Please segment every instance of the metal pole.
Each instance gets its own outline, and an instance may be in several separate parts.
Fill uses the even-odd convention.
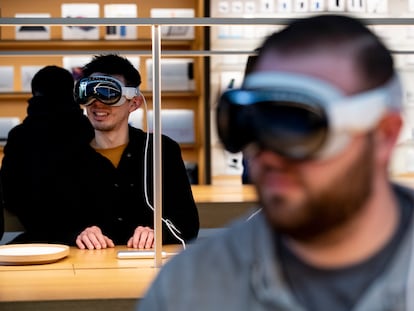
[[[153,173],[154,203],[154,226],[155,242],[154,244],[155,250],[154,264],[156,268],[162,267],[162,169],[161,128],[161,120],[160,116],[161,108],[160,68],[161,34],[161,25],[152,25],[152,56],[153,70],[152,74],[153,78]]]

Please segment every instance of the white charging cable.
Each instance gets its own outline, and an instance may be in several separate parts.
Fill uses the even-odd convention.
[[[147,181],[147,160],[148,156],[149,136],[148,123],[147,121],[146,130],[146,139],[144,153],[144,194],[147,206],[154,212],[154,208],[149,201],[148,197],[147,186],[148,188]],[[181,234],[181,233],[169,219],[166,219],[162,218],[162,220],[167,227],[177,240],[179,240],[183,246],[183,249],[187,248],[186,247],[185,241],[178,235]],[[145,98],[143,94],[139,91],[139,94],[143,99],[146,114],[148,112],[146,99]]]
[[[249,221],[258,214],[262,211],[262,208],[260,208],[258,209],[251,214],[246,220],[246,222]]]

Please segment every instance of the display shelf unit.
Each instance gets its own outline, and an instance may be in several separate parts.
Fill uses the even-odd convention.
[[[138,57],[139,61],[138,67],[141,74],[143,83],[140,88],[146,98],[149,109],[153,109],[153,96],[152,87],[146,84],[147,73],[145,63],[147,59],[152,58],[152,50],[153,46],[151,28],[153,20],[150,16],[150,10],[156,8],[180,9],[185,8],[193,9],[196,17],[204,16],[204,2],[200,0],[179,0],[172,2],[161,0],[143,1],[137,4],[139,18],[96,18],[99,35],[98,40],[67,40],[62,38],[62,29],[72,18],[61,18],[61,4],[70,2],[62,0],[44,0],[41,6],[22,0],[0,2],[2,21],[0,29],[0,66],[13,66],[14,70],[13,81],[14,91],[0,93],[0,116],[9,117],[17,116],[22,120],[26,115],[27,101],[30,97],[28,90],[23,89],[22,74],[22,66],[36,66],[40,67],[53,64],[63,66],[63,56],[90,56],[107,53],[116,53],[126,56]],[[195,84],[193,90],[183,91],[161,90],[160,103],[163,109],[185,109],[192,110],[194,114],[194,142],[180,144],[184,160],[196,163],[198,167],[198,183],[205,184],[207,179],[206,164],[206,137],[204,88],[205,90],[203,58],[185,54],[187,52],[204,49],[204,30],[200,27],[194,29],[194,37],[187,39],[161,39],[161,57],[192,58],[194,63],[193,70]],[[14,17],[17,13],[41,13],[48,12],[50,16],[43,25],[50,27],[50,40],[15,40],[15,29],[19,20],[25,25],[30,18],[21,19]],[[119,25],[126,25],[137,26],[137,38],[132,40],[107,40],[104,35],[106,26],[113,25],[112,20]],[[103,16],[103,5],[108,4],[123,4],[127,2],[120,0],[104,0],[88,1],[80,0],[75,3],[89,3],[94,2],[100,5],[100,16]],[[82,22],[89,22],[89,18],[82,18]],[[78,23],[80,18],[73,18]],[[6,21],[13,20],[11,24]],[[144,113],[144,125],[146,122]]]

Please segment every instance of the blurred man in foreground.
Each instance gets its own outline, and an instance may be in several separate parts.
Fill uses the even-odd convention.
[[[167,263],[139,306],[139,310],[336,310],[413,310],[413,239],[412,208],[414,199],[412,191],[390,183],[387,167],[402,124],[401,111],[401,90],[390,53],[374,34],[356,19],[344,16],[324,15],[294,21],[283,30],[270,36],[262,45],[252,72],[247,76],[242,89],[228,90],[222,95],[218,108],[218,133],[226,149],[235,152],[243,150],[250,162],[250,177],[257,188],[262,212],[247,221],[240,221],[222,234],[190,248]]]

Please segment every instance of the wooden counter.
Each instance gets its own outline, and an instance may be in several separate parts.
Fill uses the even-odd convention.
[[[197,203],[252,203],[256,202],[257,198],[254,186],[250,185],[192,185],[192,189],[194,198]]]
[[[414,188],[414,175],[408,175],[406,176],[402,176],[394,177],[391,179],[395,182],[408,187],[413,188]]]
[[[251,185],[239,185],[194,185],[192,186],[194,198],[196,202],[200,218],[200,228],[215,228],[227,226],[232,221],[254,210],[257,199],[255,188]]]
[[[154,267],[154,259],[116,259],[117,251],[127,249],[127,247],[118,247],[101,250],[81,250],[71,246],[69,256],[55,263],[39,265],[13,266],[0,265],[0,310],[4,311],[9,310],[74,310],[78,311],[91,309],[96,310],[134,310],[137,300],[142,297],[159,270]],[[164,250],[173,254],[180,251],[181,247],[177,245],[164,246]],[[164,259],[165,263],[171,257]]]

